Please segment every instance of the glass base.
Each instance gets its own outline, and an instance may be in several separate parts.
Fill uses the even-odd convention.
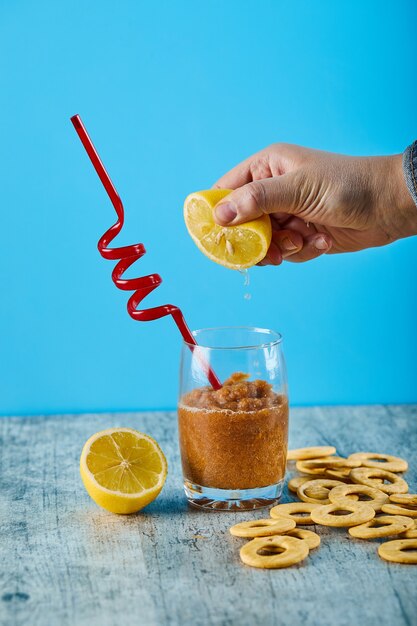
[[[201,486],[185,480],[184,487],[185,493],[190,504],[198,508],[220,511],[244,511],[264,508],[275,504],[278,502],[282,492],[284,482],[282,479],[280,482],[266,487],[242,490],[231,490],[212,488]]]

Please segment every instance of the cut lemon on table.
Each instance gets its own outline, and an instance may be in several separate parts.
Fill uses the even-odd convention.
[[[220,226],[214,222],[213,210],[216,204],[232,191],[223,188],[192,193],[186,198],[184,206],[184,219],[189,233],[201,252],[213,261],[226,267],[237,270],[251,267],[261,261],[266,255],[271,241],[272,233],[270,217],[266,215],[246,223],[234,226]]]
[[[162,451],[156,441],[147,435],[129,428],[111,428],[97,433],[88,439],[83,448],[80,460],[80,471],[82,480],[88,493],[95,502],[105,509],[113,513],[128,514],[136,512],[143,508],[155,499],[160,492],[165,482],[167,474],[167,461]]]

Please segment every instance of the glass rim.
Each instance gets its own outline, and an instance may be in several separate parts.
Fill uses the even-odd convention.
[[[268,348],[281,343],[283,339],[282,335],[276,331],[270,329],[248,326],[222,326],[218,327],[209,327],[192,330],[191,332],[198,342],[198,347],[210,350],[238,350],[259,349]],[[242,330],[257,333],[262,333],[266,335],[274,336],[273,340],[255,344],[235,346],[211,346],[205,345],[198,340],[198,335],[205,332],[224,331],[238,330]],[[191,348],[195,346],[195,344],[184,340],[183,343]]]

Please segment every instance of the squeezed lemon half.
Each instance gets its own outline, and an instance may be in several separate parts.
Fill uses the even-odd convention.
[[[97,433],[88,439],[83,448],[80,460],[80,471],[82,480],[89,495],[98,505],[113,513],[128,514],[136,512],[143,508],[155,499],[160,492],[165,482],[167,474],[167,461],[157,442],[149,436],[133,429],[125,428],[111,428]]]
[[[272,232],[270,218],[267,214],[256,219],[240,225],[223,227],[215,223],[213,215],[213,210],[216,204],[232,191],[225,189],[215,189],[196,192],[191,194],[186,198],[184,206],[184,217],[187,230],[201,252],[213,261],[228,268],[237,270],[251,267],[261,261],[266,255],[271,242]]]

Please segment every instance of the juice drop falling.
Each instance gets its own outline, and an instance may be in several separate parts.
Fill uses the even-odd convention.
[[[244,287],[249,287],[250,285],[250,281],[249,270],[247,269],[242,269],[238,271],[244,276]],[[247,290],[244,294],[244,299],[246,300],[250,300],[251,298],[251,293]]]

